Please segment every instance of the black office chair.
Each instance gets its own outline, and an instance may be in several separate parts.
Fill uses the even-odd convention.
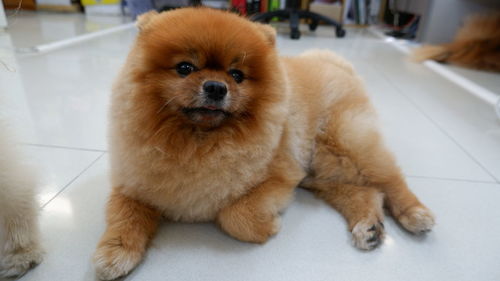
[[[312,12],[300,9],[300,0],[289,0],[288,4],[286,9],[254,14],[250,19],[254,21],[269,23],[272,19],[276,17],[281,20],[282,19],[289,19],[290,23],[290,27],[291,31],[290,36],[293,39],[299,39],[301,34],[299,30],[299,22],[301,18],[306,19],[310,19],[309,28],[312,31],[316,30],[319,22],[323,22],[336,28],[336,36],[340,38],[344,37],[346,33],[341,24],[334,20],[322,15]]]

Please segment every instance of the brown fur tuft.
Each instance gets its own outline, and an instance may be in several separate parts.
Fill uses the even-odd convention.
[[[473,16],[467,19],[464,25],[458,32],[453,42],[435,46],[424,46],[415,50],[411,56],[412,60],[420,62],[429,59],[438,61],[476,69],[494,71],[500,71],[500,13],[488,15],[479,15]]]
[[[158,15],[158,12],[156,11],[149,11],[149,12],[141,14],[142,15],[138,16],[136,25],[141,31],[145,29],[146,29],[147,25],[151,22],[152,19]]]

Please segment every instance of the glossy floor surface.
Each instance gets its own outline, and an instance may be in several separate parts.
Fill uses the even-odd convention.
[[[130,17],[96,16],[88,16],[79,13],[75,14],[59,13],[55,13],[40,11],[36,12],[19,10],[21,11],[7,10],[6,15],[8,19],[8,31],[12,40],[12,45],[18,48],[27,48],[56,41],[62,40],[79,35],[86,34],[112,27],[131,21]]]
[[[124,280],[215,280],[219,281],[250,280],[406,280],[464,280],[500,280],[500,143],[500,123],[492,108],[423,66],[408,62],[403,54],[364,29],[349,29],[345,39],[335,39],[333,29],[321,28],[315,33],[304,32],[300,41],[289,40],[286,28],[278,37],[278,47],[283,55],[294,55],[310,48],[324,48],[333,50],[349,59],[362,77],[380,116],[380,125],[389,146],[395,153],[412,189],[437,215],[437,226],[427,236],[415,237],[404,231],[389,217],[386,222],[387,238],[382,246],[371,252],[359,251],[352,246],[346,224],[339,214],[304,190],[298,190],[296,198],[284,214],[280,233],[263,246],[243,243],[228,237],[212,224],[163,224],[152,244],[143,263]],[[40,219],[44,246],[47,252],[44,262],[19,279],[25,281],[65,281],[96,280],[90,258],[104,229],[104,207],[109,190],[106,136],[107,112],[111,84],[124,59],[137,31],[131,29],[51,52],[31,55],[15,53],[15,45],[37,35],[6,33],[0,33],[0,89],[4,107],[1,111],[14,125],[28,157],[40,165],[41,182],[38,199],[43,208]]]

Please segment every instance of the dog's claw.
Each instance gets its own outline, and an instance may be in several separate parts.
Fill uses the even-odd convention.
[[[358,248],[364,250],[370,250],[376,248],[382,241],[384,237],[384,229],[383,225],[379,220],[376,224],[371,224],[365,220],[357,223],[353,229],[352,232],[354,245]],[[369,228],[368,225],[372,225]]]

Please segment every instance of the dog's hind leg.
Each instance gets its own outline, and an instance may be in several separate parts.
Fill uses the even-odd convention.
[[[333,183],[328,181],[324,182],[316,181],[311,187],[317,196],[323,199],[342,214],[348,223],[348,227],[352,234],[352,239],[353,243],[357,248],[365,250],[370,250],[376,247],[383,241],[384,235],[384,231],[383,194],[372,187]]]
[[[311,188],[341,212],[346,218],[355,237],[356,223],[365,219],[376,226],[375,222],[377,217],[381,221],[383,202],[387,206],[391,213],[404,228],[413,233],[419,233],[429,231],[434,224],[434,218],[432,214],[417,198],[409,189],[400,170],[397,166],[394,158],[384,145],[374,122],[376,118],[366,96],[359,89],[341,98],[330,109],[330,115],[324,123],[316,137],[316,144],[311,168],[313,172],[304,183]],[[364,225],[370,229],[372,225]],[[357,243],[358,247],[363,243]]]

